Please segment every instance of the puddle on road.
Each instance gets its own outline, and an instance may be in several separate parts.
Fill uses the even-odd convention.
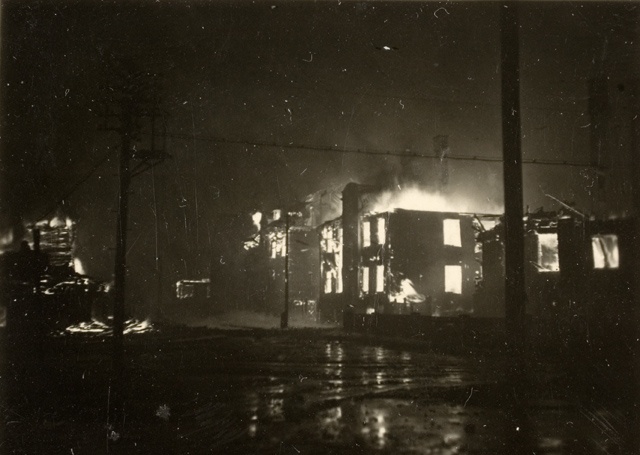
[[[497,390],[481,386],[495,382],[472,382],[468,364],[459,359],[441,357],[425,359],[420,353],[397,352],[391,355],[384,348],[347,346],[337,342],[320,345],[320,363],[306,365],[299,362],[288,368],[271,368],[262,376],[253,376],[235,398],[227,397],[235,417],[226,419],[238,423],[237,429],[243,433],[235,443],[243,449],[240,453],[278,451],[282,447],[296,447],[283,453],[317,453],[317,447],[334,448],[336,453],[499,454],[510,455],[525,447],[525,453],[554,454],[607,454],[620,438],[604,424],[619,417],[612,411],[575,409],[562,402],[540,402],[528,411],[526,424],[516,427],[511,417],[501,408],[491,405],[491,398],[482,396]],[[469,393],[465,392],[468,383]]]
[[[247,437],[263,448],[272,447],[275,441],[286,441],[299,449],[322,444],[339,448],[358,447],[358,453],[365,452],[438,454],[506,454],[515,449],[510,443],[544,454],[606,453],[611,446],[610,435],[600,432],[586,419],[579,419],[575,412],[565,407],[545,407],[530,409],[527,427],[511,428],[513,422],[504,411],[496,408],[431,403],[425,400],[390,399],[357,399],[345,400],[334,406],[310,412],[304,412],[292,418],[295,407],[286,401],[294,398],[286,395],[276,398],[254,394],[247,422]],[[523,438],[518,441],[509,440],[514,431]]]

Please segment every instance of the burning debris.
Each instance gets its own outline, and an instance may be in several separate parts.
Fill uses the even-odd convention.
[[[59,333],[60,336],[78,334],[84,334],[102,336],[111,336],[113,331],[111,326],[95,319],[93,319],[89,322],[82,322],[68,326],[64,331]],[[157,329],[153,326],[149,320],[128,319],[124,325],[124,334],[137,334],[148,333],[157,331]]]
[[[417,292],[413,283],[410,279],[404,278],[400,280],[399,290],[393,292],[393,291],[389,294],[389,298],[390,302],[408,304],[415,303],[423,303],[426,299],[425,295],[421,294]]]
[[[192,280],[187,279],[176,281],[176,298],[180,300],[202,297],[209,298],[211,295],[211,281],[207,278],[202,279]]]
[[[81,260],[74,256],[75,224],[69,217],[56,216],[52,219],[40,221],[32,226],[32,238],[22,240],[18,250],[6,251],[0,256],[1,277],[4,287],[0,304],[6,311],[6,324],[11,330],[12,336],[27,336],[35,330],[44,330],[54,332],[68,325],[74,325],[91,319],[92,311],[104,303],[108,290],[104,284],[85,275],[85,271]]]

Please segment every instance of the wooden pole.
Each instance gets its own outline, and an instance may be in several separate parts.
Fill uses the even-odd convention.
[[[526,298],[524,268],[523,186],[522,181],[522,164],[521,141],[519,51],[517,7],[515,3],[503,4],[501,10],[502,112],[503,159],[505,216],[504,215],[505,238],[505,310],[508,345],[515,355],[521,355],[525,344],[526,314]]]
[[[125,298],[126,260],[127,228],[129,196],[129,190],[131,178],[131,138],[133,127],[132,115],[133,107],[133,99],[125,93],[121,107],[121,141],[119,171],[119,186],[114,277],[113,326],[113,356],[112,360],[113,378],[110,393],[110,419],[109,438],[111,442],[115,442],[122,437],[120,425],[124,423],[124,340]]]
[[[287,209],[285,212],[285,265],[284,288],[284,310],[281,319],[281,328],[284,329],[288,328],[289,322],[289,227],[290,221],[289,216],[289,212]]]

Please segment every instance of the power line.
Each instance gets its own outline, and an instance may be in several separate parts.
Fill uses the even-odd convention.
[[[199,136],[177,133],[167,133],[165,136],[170,138],[226,144],[271,148],[316,151],[347,154],[360,154],[374,156],[393,156],[440,160],[440,156],[423,154],[418,152],[365,149],[352,149],[327,146],[316,146],[296,144],[282,144],[257,141],[237,140],[219,137]],[[585,168],[603,169],[604,167],[591,164],[562,160],[536,159],[523,159],[523,164],[554,166],[563,166]],[[88,173],[59,198],[56,205],[67,199],[99,169],[111,157],[109,152],[94,165]],[[445,159],[459,161],[503,163],[502,157],[494,157],[463,155],[447,155]],[[56,209],[51,209],[38,219],[43,219]]]
[[[196,140],[200,141],[216,143],[271,148],[317,151],[334,153],[349,154],[359,154],[377,156],[390,156],[409,157],[441,160],[442,158],[436,155],[429,155],[418,152],[369,149],[360,149],[340,148],[333,146],[322,146],[306,145],[290,143],[286,144],[282,143],[270,143],[259,141],[254,141],[208,136],[197,136],[179,133],[167,133],[167,137],[192,141]],[[524,159],[522,164],[566,166],[584,168],[602,168],[601,166],[585,163],[562,160],[538,159]],[[464,155],[448,155],[443,159],[460,161],[483,162],[488,162],[503,163],[503,157],[495,157]]]
[[[109,152],[104,155],[100,160],[96,162],[88,173],[65,192],[62,197],[58,198],[57,202],[53,208],[49,210],[37,219],[40,220],[44,219],[57,209],[60,204],[67,199],[83,184],[106,162],[110,159],[111,153]]]

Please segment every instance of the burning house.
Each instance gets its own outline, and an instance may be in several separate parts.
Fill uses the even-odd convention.
[[[633,224],[632,220],[591,220],[585,217],[567,216],[559,213],[538,211],[525,217],[525,279],[527,295],[526,307],[534,339],[551,340],[553,335],[560,335],[560,339],[605,340],[612,333],[630,333],[628,323],[631,319],[632,310]],[[495,228],[481,233],[478,238],[483,250],[483,277],[476,295],[476,315],[486,317],[501,318],[505,316],[504,290],[505,282],[503,226],[499,223]]]
[[[342,220],[339,218],[320,225],[320,298],[318,311],[320,320],[335,322],[341,321],[343,309],[345,304],[343,296],[344,289],[343,272],[343,235]]]
[[[449,316],[473,313],[472,299],[475,289],[475,281],[480,272],[480,266],[475,255],[474,216],[454,213],[399,210],[392,212],[380,213],[363,216],[361,226],[361,254],[360,277],[361,307],[355,310],[368,313],[403,314],[417,313],[429,316]]]
[[[290,311],[304,317],[314,318],[319,294],[317,275],[319,256],[317,235],[315,229],[305,225],[304,218],[295,214],[283,214],[278,209],[273,215],[269,223],[261,233],[263,253],[267,257],[266,274],[265,310],[269,313],[281,314],[287,297]]]
[[[350,183],[343,192],[343,213],[341,218],[325,223],[320,227],[321,245],[321,290],[320,313],[323,319],[339,321],[341,310],[361,314],[420,314],[430,316],[449,316],[474,313],[473,298],[477,281],[481,272],[475,237],[478,223],[475,215],[438,211],[395,209],[381,212],[373,210],[369,194],[374,194],[375,189]]]
[[[524,217],[525,235],[525,279],[527,287],[527,314],[535,316],[546,316],[555,314],[560,296],[559,283],[560,273],[558,227],[559,214],[553,212],[540,211]],[[499,223],[490,230],[484,230],[478,234],[479,245],[482,251],[482,278],[475,297],[475,315],[481,317],[503,318],[505,314],[504,298],[505,294],[504,229],[503,224]]]
[[[92,315],[92,306],[100,295],[106,293],[106,288],[101,284],[74,270],[73,247],[73,223],[55,218],[54,220],[35,224],[32,230],[32,240],[22,240],[18,251],[7,251],[0,255],[0,279],[2,287],[2,305],[6,310],[6,324],[12,334],[25,334],[35,330],[48,330],[64,328],[68,325],[90,320]]]
[[[632,334],[633,309],[634,237],[634,219],[595,220],[569,218],[558,221],[560,283],[564,304],[568,309],[572,329],[586,332],[589,338],[604,343],[611,342],[612,334],[616,334],[626,337]]]
[[[249,309],[279,316],[283,312],[286,299],[291,313],[310,320],[315,319],[319,290],[318,276],[319,262],[318,239],[315,229],[309,225],[308,213],[293,211],[287,212],[279,209],[271,211],[267,216],[256,212],[252,217],[257,231],[243,243],[246,251],[246,261],[243,267],[245,278],[245,290]]]
[[[40,249],[48,254],[49,258],[49,262],[52,267],[74,267],[74,261],[73,253],[75,237],[75,223],[68,217],[64,219],[61,217],[57,216],[50,220],[44,220],[34,224],[32,228],[39,236],[39,245]]]

